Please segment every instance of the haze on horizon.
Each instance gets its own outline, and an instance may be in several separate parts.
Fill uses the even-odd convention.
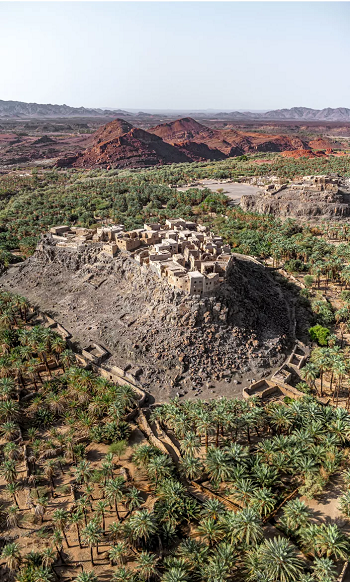
[[[327,107],[350,107],[350,78],[348,74],[350,7],[348,2],[122,2],[0,2],[1,33],[0,38],[1,80],[0,99],[75,106],[149,110],[266,110],[299,106],[321,109]]]

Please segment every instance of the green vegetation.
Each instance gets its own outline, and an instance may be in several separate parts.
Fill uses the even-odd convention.
[[[309,329],[310,339],[315,342],[316,342],[321,346],[326,346],[328,343],[328,338],[330,334],[330,330],[318,324],[318,325],[314,326]]]
[[[350,484],[347,453],[350,442],[350,415],[345,409],[322,406],[310,395],[299,401],[273,402],[264,407],[259,402],[223,398],[209,402],[175,400],[152,409],[150,421],[157,423],[180,447],[179,462],[152,445],[127,417],[137,398],[128,386],[117,386],[85,369],[74,366],[74,354],[67,349],[63,340],[49,329],[31,324],[33,314],[27,302],[21,297],[2,292],[0,296],[1,356],[0,361],[0,494],[2,505],[0,525],[13,540],[4,545],[1,555],[2,565],[19,582],[51,582],[64,576],[65,568],[76,568],[75,582],[100,582],[108,576],[113,581],[147,582],[154,579],[162,582],[233,581],[315,582],[335,579],[335,567],[347,559],[350,549],[349,538],[334,524],[312,519],[311,510],[298,496],[316,497],[339,471],[343,471],[346,488]],[[338,501],[344,516],[349,517],[349,493],[347,488]],[[29,529],[33,550],[29,552],[21,532]],[[99,432],[101,426],[109,430]]]
[[[282,268],[300,280],[299,305],[309,310],[310,337],[314,344],[309,362],[301,369],[303,400],[288,399],[263,406],[253,400],[182,401],[176,399],[153,410],[150,418],[179,445],[179,463],[150,443],[127,416],[136,407],[136,396],[128,386],[118,386],[76,365],[75,357],[60,336],[32,322],[31,306],[21,296],[0,292],[0,526],[10,540],[2,549],[1,562],[17,582],[49,582],[64,576],[66,566],[77,568],[73,578],[78,582],[114,581],[213,582],[241,580],[249,582],[330,582],[336,579],[335,568],[349,558],[350,546],[348,538],[335,523],[324,523],[299,496],[316,497],[342,472],[345,488],[338,503],[344,517],[350,519],[348,452],[350,443],[350,417],[348,410],[319,404],[314,397],[327,397],[350,408],[350,369],[346,336],[350,327],[350,226],[323,224],[313,227],[244,212],[228,205],[224,195],[194,188],[182,193],[168,186],[206,178],[232,178],[273,174],[289,179],[298,175],[337,172],[350,176],[349,158],[288,160],[276,155],[259,154],[212,163],[182,164],[141,171],[34,171],[28,176],[16,174],[0,177],[0,266],[6,266],[15,259],[14,248],[26,256],[32,253],[40,233],[62,223],[92,226],[108,219],[134,229],[147,220],[163,220],[167,217],[199,218],[223,236],[237,252],[254,256],[271,267]],[[26,551],[25,529],[31,531],[34,551]]]
[[[218,162],[177,164],[145,170],[95,170],[91,171],[63,170],[42,171],[32,170],[32,174],[14,173],[0,177],[0,249],[7,251],[19,248],[23,254],[28,255],[33,251],[39,235],[53,225],[64,224],[91,226],[108,217],[118,223],[124,223],[127,228],[140,227],[148,218],[157,219],[179,216],[190,218],[201,216],[213,222],[207,213],[214,212],[220,215],[226,210],[227,200],[223,195],[206,190],[191,189],[186,192],[180,192],[168,186],[189,183],[202,178],[235,179],[260,175],[275,175],[289,179],[296,176],[334,172],[350,176],[350,158],[346,156],[337,158],[290,160],[275,154],[257,154],[250,156],[243,156]],[[250,248],[250,254],[263,257],[271,246],[272,240],[269,232],[275,234],[280,226],[280,222],[269,218],[261,219],[233,211],[231,221],[224,230],[234,237],[237,247]],[[289,238],[293,234],[281,231],[282,236]]]

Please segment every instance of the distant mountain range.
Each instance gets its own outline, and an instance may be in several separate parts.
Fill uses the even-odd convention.
[[[0,118],[10,119],[19,118],[60,118],[83,117],[115,117],[116,115],[131,116],[128,112],[121,110],[111,110],[95,109],[80,107],[72,107],[65,105],[40,104],[34,103],[28,103],[17,101],[6,101],[0,100]]]
[[[276,120],[315,121],[339,121],[350,122],[350,108],[327,108],[320,110],[303,107],[294,107],[290,109],[282,109],[269,111],[264,113],[250,112],[242,112],[238,111],[227,113],[217,113],[212,116],[219,119],[238,120]]]
[[[0,119],[52,118],[93,117],[109,117],[113,118],[117,117],[151,117],[155,114],[140,112],[137,114],[127,111],[119,109],[104,109],[98,108],[72,107],[65,105],[61,105],[28,103],[17,101],[4,101],[0,100]],[[192,116],[196,118],[208,118],[225,120],[258,121],[265,120],[286,121],[290,120],[297,121],[314,121],[327,122],[335,121],[350,122],[350,109],[341,107],[337,108],[327,108],[320,110],[303,107],[294,107],[290,109],[281,109],[264,112],[248,111],[219,112],[199,111],[192,113]]]

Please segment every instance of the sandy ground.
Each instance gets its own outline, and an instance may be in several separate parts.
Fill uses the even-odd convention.
[[[20,490],[17,496],[21,513],[21,527],[6,528],[6,533],[20,545],[22,556],[31,551],[40,551],[52,545],[49,534],[39,537],[35,534],[44,527],[50,525],[53,512],[57,509],[64,509],[70,511],[74,505],[72,495],[63,491],[64,486],[74,483],[73,466],[65,466],[64,476],[60,472],[54,477],[56,495],[54,499],[49,498],[49,502],[44,518],[43,524],[34,523],[33,516],[26,503],[29,491],[27,485]],[[143,501],[141,509],[152,510],[156,499],[150,487],[146,473],[136,467],[131,459],[136,445],[148,443],[144,436],[132,422],[132,432],[126,449],[119,460],[115,457],[115,476],[121,473],[122,469],[126,469],[131,479],[131,484],[137,488]],[[64,566],[58,561],[56,572],[60,574],[62,581],[69,580],[78,575],[82,567],[76,566],[79,562],[87,572],[93,568],[90,561],[90,551],[88,547],[79,548],[77,533],[74,526],[67,526],[66,532],[69,548],[63,540],[63,553],[72,563],[70,567]],[[101,580],[110,580],[117,567],[110,567],[107,553],[112,544],[108,540],[108,536],[104,536],[99,546],[99,553],[94,550],[95,565],[93,569]],[[91,469],[100,469],[101,463],[104,459],[109,447],[103,444],[90,443],[87,449],[87,459],[91,464]],[[117,521],[116,512],[108,507],[105,516],[105,526],[106,532],[111,523]],[[5,481],[0,477],[0,496],[7,501],[6,506],[13,504],[4,491]],[[102,497],[101,489],[95,483],[93,497],[93,506]],[[121,503],[119,507],[120,514],[122,521],[128,513],[126,507]],[[19,462],[18,466],[19,478],[23,476],[24,463]],[[136,565],[132,554],[128,566],[133,569]],[[94,513],[89,512],[88,520],[94,517]],[[2,580],[3,571],[0,567],[0,580]],[[41,435],[43,439],[48,436],[48,432]],[[84,491],[84,485],[79,488]],[[45,479],[40,485],[44,485]]]
[[[195,188],[201,189],[208,188],[216,193],[220,189],[222,189],[224,194],[225,194],[232,200],[238,203],[243,195],[252,195],[257,194],[262,191],[262,189],[252,185],[248,184],[231,182],[232,183],[223,183],[219,181],[210,179],[206,179],[197,182],[198,186],[191,186],[183,188],[178,188],[179,191],[185,191],[190,188],[197,187]]]
[[[331,479],[320,496],[319,494],[315,499],[309,499],[303,496],[299,498],[309,507],[312,512],[312,520],[318,523],[335,523],[344,531],[349,535],[350,529],[350,525],[349,521],[345,519],[340,510],[339,505],[339,498],[343,495],[346,490],[346,487],[341,476],[337,475],[331,478]]]

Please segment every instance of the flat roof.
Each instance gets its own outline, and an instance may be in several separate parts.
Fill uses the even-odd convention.
[[[189,277],[192,278],[205,278],[203,277],[205,276],[198,271],[189,271],[188,274]]]

